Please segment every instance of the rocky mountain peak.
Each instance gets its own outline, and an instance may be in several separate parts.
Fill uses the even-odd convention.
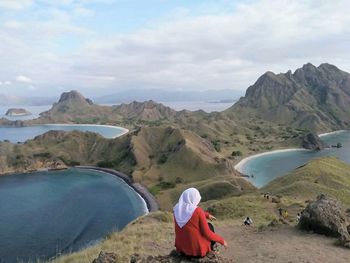
[[[304,64],[302,68],[304,70],[314,70],[318,68],[311,63],[309,62],[305,64]]]
[[[318,69],[322,69],[331,71],[336,70],[340,71],[341,70],[334,65],[327,63],[323,63],[319,65]]]
[[[307,63],[293,73],[289,72],[282,74],[275,74],[271,72],[266,72],[251,86],[247,90],[245,97],[241,98],[232,108],[233,112],[235,108],[248,108],[254,111],[268,120],[290,125],[300,128],[307,128],[313,131],[319,130],[338,129],[348,128],[350,121],[349,115],[350,95],[350,74],[339,69],[335,66],[327,63],[322,64],[317,67],[310,63]]]
[[[67,92],[62,93],[62,94],[58,102],[59,103],[69,102],[84,103],[93,104],[93,103],[90,99],[86,99],[82,94],[75,90],[71,90],[73,91]]]

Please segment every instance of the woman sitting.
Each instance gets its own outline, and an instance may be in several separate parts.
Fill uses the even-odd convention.
[[[209,252],[213,250],[213,244],[210,242],[217,242],[227,247],[227,242],[220,236],[214,233],[209,227],[206,219],[212,220],[216,218],[206,212],[204,212],[198,205],[201,199],[199,191],[194,188],[189,188],[182,193],[178,202],[173,209],[174,213],[175,229],[175,246],[178,252],[182,253],[188,256],[203,257]]]

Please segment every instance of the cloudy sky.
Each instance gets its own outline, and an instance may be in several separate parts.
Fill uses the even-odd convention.
[[[258,76],[269,70],[276,72],[285,72],[289,69],[294,70],[308,62],[318,65],[324,62],[331,63],[346,71],[350,71],[350,0],[302,0],[298,1],[288,0],[177,0],[0,0],[0,93],[37,96],[56,95],[66,90],[77,89],[87,95],[109,94],[122,89],[132,90],[154,88],[180,90],[234,89],[243,91],[256,80]]]

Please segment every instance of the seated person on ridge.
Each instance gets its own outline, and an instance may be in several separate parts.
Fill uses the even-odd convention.
[[[253,221],[250,217],[246,217],[243,223],[244,225],[249,226],[253,223]]]
[[[206,256],[207,253],[213,250],[213,242],[217,242],[227,247],[226,241],[220,236],[214,233],[210,228],[206,219],[212,220],[216,218],[198,207],[201,197],[199,191],[194,188],[189,188],[182,193],[178,202],[173,209],[174,213],[175,233],[175,246],[177,251],[187,256],[202,257]]]

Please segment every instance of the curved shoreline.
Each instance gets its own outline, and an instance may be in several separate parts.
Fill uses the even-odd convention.
[[[102,125],[96,124],[70,124],[66,123],[62,124],[56,123],[46,123],[48,124],[34,125],[32,126],[42,126],[40,125],[47,126],[84,126],[97,127],[101,127],[117,129],[122,131],[123,132],[117,135],[112,137],[112,139],[114,139],[121,136],[126,134],[129,133],[129,129],[127,129],[123,127],[111,125],[106,125],[100,124]],[[103,134],[102,136],[104,137]]]
[[[335,134],[344,133],[342,132],[346,132],[349,130],[339,130],[335,131],[326,133],[318,134],[319,137],[322,137]]]
[[[242,167],[249,161],[253,159],[261,156],[273,154],[278,153],[293,151],[310,151],[310,150],[302,148],[288,148],[286,149],[282,149],[270,151],[265,152],[248,156],[239,161],[234,167],[234,169],[243,174]],[[337,130],[335,131],[334,131],[326,133],[318,134],[319,137],[324,137],[330,135],[346,132],[349,130]]]
[[[148,212],[154,212],[159,210],[159,206],[155,198],[148,190],[148,189],[139,183],[135,183],[130,177],[125,174],[115,170],[107,168],[104,168],[92,166],[75,166],[74,168],[82,169],[93,170],[106,173],[117,177],[122,180],[138,194],[145,203],[148,210]]]
[[[244,174],[242,170],[242,168],[246,162],[247,162],[258,157],[272,154],[285,152],[296,151],[310,151],[310,150],[302,148],[289,148],[285,149],[282,149],[270,151],[265,152],[248,156],[239,161],[234,167],[234,169]]]

